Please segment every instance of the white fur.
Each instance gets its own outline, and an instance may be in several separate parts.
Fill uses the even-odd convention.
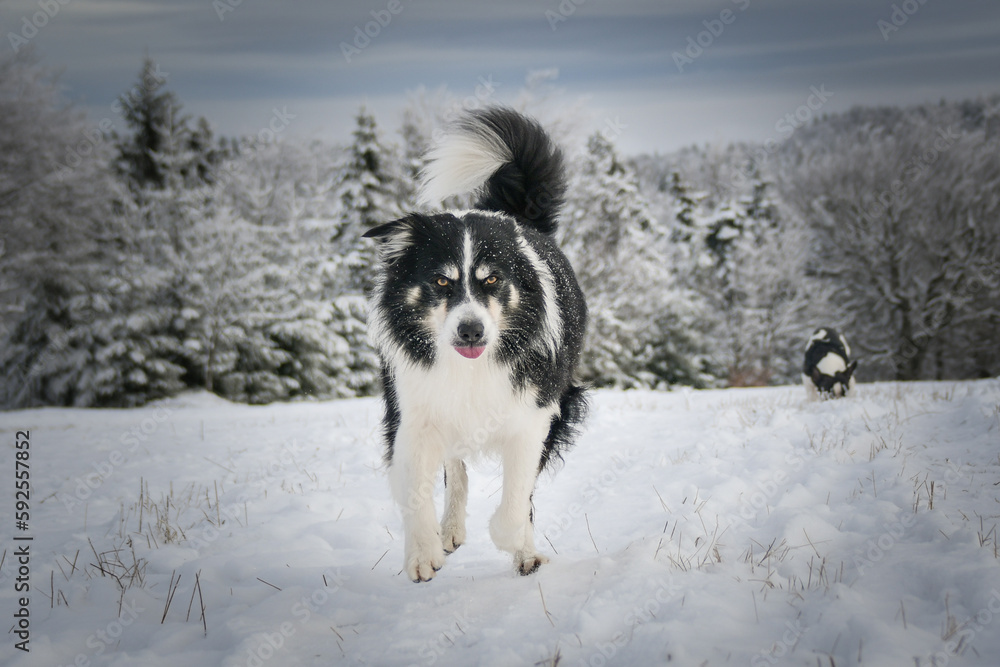
[[[512,553],[518,570],[528,572],[547,560],[536,551],[530,517],[530,499],[545,438],[558,405],[538,408],[533,390],[514,390],[508,370],[494,362],[491,354],[499,336],[500,305],[492,298],[486,306],[470,298],[449,311],[443,304],[429,312],[425,323],[437,342],[435,362],[428,368],[407,362],[404,354],[391,344],[385,319],[376,309],[371,322],[371,336],[384,355],[391,360],[401,417],[388,476],[394,499],[403,511],[405,542],[404,566],[409,577],[416,581],[428,581],[444,563],[444,554],[457,548],[465,540],[465,512],[468,490],[464,461],[487,455],[498,457],[503,467],[503,489],[500,504],[490,523],[490,534],[498,548]],[[486,349],[478,359],[465,359],[452,348],[460,321],[476,318],[483,323]],[[433,497],[437,472],[444,464],[448,483],[444,513],[440,525],[436,518]],[[466,259],[464,268],[467,276],[471,259]],[[466,258],[471,256],[471,242],[466,249]]]
[[[421,175],[420,204],[433,207],[447,197],[474,191],[484,184],[500,167],[513,159],[510,150],[496,134],[485,128],[473,132],[459,127],[428,153],[428,163]]]
[[[844,358],[834,352],[829,352],[816,364],[816,368],[824,375],[832,376],[839,372],[843,371],[847,368]]]
[[[405,253],[412,243],[411,232],[407,229],[389,235],[385,237],[378,247],[380,255],[384,261],[391,262],[399,258]]]
[[[471,320],[480,320],[484,326],[484,332],[482,341],[487,347],[482,359],[489,355],[494,342],[499,338],[499,329],[497,321],[487,307],[474,300],[468,300],[449,311],[436,334],[437,338],[437,354],[439,359],[462,358],[453,348],[453,344],[459,324],[464,321]],[[444,308],[443,303],[440,308]]]
[[[845,337],[844,337],[842,333],[839,337],[840,341],[844,348],[845,354],[849,359],[851,355],[851,351],[849,346]]]
[[[523,236],[519,234],[517,238],[520,250],[530,262],[540,281],[542,289],[544,307],[542,336],[538,340],[543,352],[555,357],[563,331],[563,323],[557,300],[555,280],[549,267],[539,256]]]
[[[463,261],[462,274],[465,278],[466,298],[471,301],[473,297],[471,291],[473,273],[472,268],[474,257],[471,234],[470,230],[466,230],[463,239]]]
[[[810,377],[803,373],[802,378],[803,385],[805,389],[807,401],[813,402],[821,399],[820,393]]]
[[[814,341],[825,341],[827,338],[827,333],[826,329],[818,329],[809,339],[805,347],[807,351]]]
[[[448,553],[453,552],[464,543],[466,535],[466,507],[468,495],[468,477],[464,461],[460,459],[446,459],[445,464],[446,487],[445,502],[445,509],[441,524],[441,530],[444,550]]]
[[[497,211],[491,211],[483,209],[449,209],[443,212],[453,216],[458,219],[463,219],[469,214],[474,214],[478,216],[495,219],[496,220],[511,220],[512,218],[507,214]]]
[[[475,270],[475,278],[480,281],[482,281],[489,277],[494,271],[492,267],[486,264],[482,264]]]
[[[807,401],[818,401],[823,399],[823,397],[809,376],[802,374],[802,380],[806,393]],[[836,397],[840,397],[844,395],[845,391],[841,383],[837,382],[832,388],[832,394]],[[848,382],[847,392],[853,393],[856,385],[855,379],[852,375]]]
[[[513,390],[507,370],[486,357],[469,361],[450,349],[429,368],[410,366],[397,370],[395,377],[402,420],[396,438],[389,478],[394,498],[403,510],[405,538],[405,569],[412,580],[429,580],[443,564],[445,548],[451,550],[464,541],[467,482],[459,462],[486,454],[499,456],[503,469],[503,489],[500,503],[490,523],[490,534],[497,547],[513,554],[517,568],[528,571],[546,560],[535,549],[530,518],[530,500],[545,436],[558,406],[536,407],[534,392]],[[444,463],[451,487],[447,494],[444,516],[440,526],[436,521],[433,500],[436,473]]]

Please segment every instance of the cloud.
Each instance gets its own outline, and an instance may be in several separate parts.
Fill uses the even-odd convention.
[[[276,105],[296,104],[310,132],[346,137],[353,122],[351,110],[367,100],[392,123],[410,90],[446,86],[461,98],[485,75],[499,82],[498,99],[510,101],[529,70],[557,67],[567,100],[588,99],[598,118],[617,114],[634,120],[620,140],[623,149],[667,149],[694,142],[757,137],[811,86],[826,83],[839,93],[831,112],[858,103],[902,103],[1000,90],[1000,44],[1000,5],[972,0],[927,3],[887,42],[876,23],[892,13],[892,2],[805,3],[789,0],[739,0],[699,1],[517,0],[510,2],[423,0],[374,0],[363,4],[304,0],[293,5],[245,0],[220,0],[233,10],[220,13],[210,0],[73,0],[32,39],[52,66],[65,66],[64,81],[68,94],[104,116],[116,96],[131,86],[146,52],[171,74],[168,84],[192,113],[208,115],[222,133],[244,132]],[[679,72],[672,54],[682,50],[727,9],[735,17],[692,64]],[[9,0],[2,9],[5,25],[15,25],[39,9],[35,0]],[[553,25],[545,13],[555,12],[567,19]],[[360,51],[345,58],[343,43]]]

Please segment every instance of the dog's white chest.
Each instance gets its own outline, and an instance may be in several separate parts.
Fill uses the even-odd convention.
[[[507,433],[538,412],[533,391],[518,391],[512,387],[508,370],[484,358],[469,361],[454,353],[439,360],[429,369],[411,367],[397,373],[397,393],[403,421],[408,426],[434,431],[448,454],[463,456],[493,451]]]

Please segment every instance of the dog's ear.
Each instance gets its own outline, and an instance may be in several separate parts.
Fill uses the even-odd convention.
[[[811,374],[811,378],[815,387],[820,387],[820,381],[823,375],[821,371],[820,371],[818,367],[813,367]]]
[[[853,360],[848,366],[844,374],[845,378],[850,379],[857,367],[857,360]]]
[[[383,261],[387,263],[392,263],[398,259],[412,243],[413,220],[411,215],[396,220],[378,225],[368,230],[363,234],[363,238],[373,238],[378,242],[379,253]]]
[[[383,240],[383,237],[389,236],[397,232],[399,228],[405,225],[407,218],[402,218],[393,221],[374,226],[366,231],[362,236],[364,238],[373,238]]]

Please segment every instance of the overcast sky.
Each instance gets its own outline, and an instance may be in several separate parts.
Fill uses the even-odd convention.
[[[6,52],[31,45],[47,65],[62,68],[67,96],[85,105],[93,122],[113,117],[112,101],[134,83],[145,52],[157,61],[189,114],[206,116],[222,134],[255,133],[269,123],[276,108],[292,116],[287,133],[346,140],[360,104],[372,107],[384,132],[394,137],[406,96],[421,87],[431,90],[444,86],[457,97],[473,96],[483,81],[493,82],[493,100],[512,103],[530,71],[558,69],[559,102],[585,104],[595,130],[614,125],[622,152],[667,151],[692,143],[783,138],[778,122],[810,103],[821,111],[840,111],[858,104],[906,104],[1000,93],[1000,3],[995,0],[762,0],[660,1],[570,0],[513,1],[373,0],[355,2],[223,0],[0,0],[0,19]]]

